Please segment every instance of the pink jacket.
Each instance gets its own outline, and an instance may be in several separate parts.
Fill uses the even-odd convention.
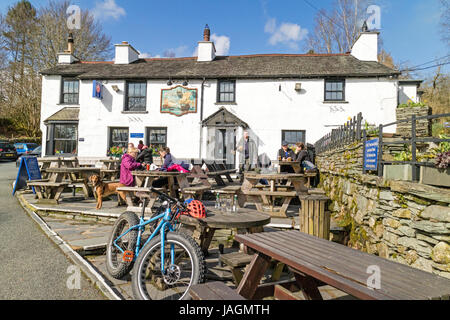
[[[132,156],[128,154],[124,154],[122,158],[122,160],[120,170],[120,183],[126,186],[134,186],[134,178],[131,172],[141,167],[141,164],[135,161],[135,160]]]

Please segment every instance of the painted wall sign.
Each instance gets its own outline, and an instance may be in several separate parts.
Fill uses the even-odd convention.
[[[377,170],[378,168],[377,163],[378,165],[378,157],[379,143],[379,139],[377,138],[367,141],[366,141],[364,149],[364,169],[367,170]]]
[[[144,138],[144,133],[130,133],[130,138]]]
[[[197,89],[189,88],[181,86],[177,86],[169,89],[161,89],[161,113],[168,113],[172,114],[176,116],[181,116],[188,113],[197,113]]]

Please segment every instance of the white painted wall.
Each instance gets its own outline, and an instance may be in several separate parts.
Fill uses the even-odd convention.
[[[408,102],[410,100],[415,103],[419,102],[419,98],[417,92],[417,86],[416,84],[412,84],[410,85],[401,85],[399,88],[399,104],[403,104]]]
[[[372,124],[395,122],[395,110],[397,103],[397,79],[347,79],[345,91],[346,103],[324,103],[324,79],[280,80],[236,80],[236,104],[216,104],[217,92],[217,80],[208,80],[205,85],[203,118],[205,119],[223,106],[248,124],[252,135],[258,139],[259,154],[265,153],[274,160],[281,143],[281,130],[306,130],[306,142],[313,143],[332,130],[332,125],[341,125],[361,111],[367,121]],[[92,81],[80,81],[80,101],[79,137],[85,140],[78,143],[79,157],[106,157],[108,142],[108,127],[129,127],[129,133],[146,133],[145,127],[167,127],[168,145],[176,158],[199,158],[200,132],[203,131],[202,157],[206,157],[206,128],[200,129],[200,111],[201,81],[191,80],[188,87],[198,89],[197,113],[184,115],[180,117],[160,113],[161,89],[168,89],[165,81],[152,81],[147,81],[147,113],[123,113],[125,81],[109,81],[104,84],[104,97],[102,101],[92,98]],[[57,76],[43,76],[41,120],[44,120],[65,106],[59,105],[60,86],[61,78]],[[299,93],[293,89],[299,81],[302,85],[302,89]],[[45,144],[46,127],[42,124],[43,142]],[[121,91],[115,92],[111,85],[117,85]],[[136,146],[140,139],[130,139]],[[238,141],[243,133],[240,129]],[[394,133],[396,127],[391,128]]]

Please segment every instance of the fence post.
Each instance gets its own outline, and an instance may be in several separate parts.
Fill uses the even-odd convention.
[[[380,124],[379,127],[379,140],[378,153],[377,166],[378,172],[378,176],[381,177],[383,176],[382,157],[383,153],[383,125]]]
[[[412,161],[411,165],[412,169],[412,181],[417,181],[416,160],[417,162],[416,151],[416,115],[412,115],[411,122],[411,149],[412,157],[411,161]]]
[[[366,131],[365,128],[362,132],[363,146],[362,144],[363,152],[363,174],[366,174],[365,163],[365,147],[367,139]]]
[[[357,139],[360,140],[361,138],[361,131],[362,117],[362,113],[358,113],[357,116],[357,133],[356,131]]]

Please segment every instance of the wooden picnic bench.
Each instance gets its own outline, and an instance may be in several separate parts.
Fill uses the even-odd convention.
[[[231,176],[231,174],[236,173],[237,169],[227,169],[225,165],[223,163],[211,162],[206,160],[204,163],[206,165],[207,169],[206,175],[209,177],[214,179],[219,186],[226,186],[225,182],[222,178],[222,176],[226,176],[225,177],[229,183],[233,183],[234,181]]]
[[[37,180],[27,181],[27,186],[34,188],[35,191],[38,198],[38,203],[53,204],[58,204],[62,193],[66,187],[70,184],[67,182],[52,182],[47,179],[42,180]]]
[[[235,240],[250,248],[255,252],[255,256],[246,271],[237,289],[237,293],[248,299],[261,297],[258,286],[272,258],[287,265],[294,274],[296,284],[302,291],[305,299],[322,299],[318,286],[329,285],[360,299],[378,299],[383,300],[402,299],[406,300],[427,299],[448,299],[450,294],[450,280],[415,268],[357,250],[329,241],[294,230],[287,231],[267,232],[235,236]],[[379,286],[370,280],[374,269],[379,271]]]
[[[206,283],[193,285],[190,289],[189,293],[194,300],[245,300],[245,298],[240,295],[236,293],[237,292],[223,283],[223,282],[216,281],[214,282],[208,282]]]
[[[154,192],[153,192],[147,187],[130,187],[124,186],[117,188],[117,191],[122,191],[126,193],[127,211],[137,212],[141,212],[141,208],[134,205],[132,198],[133,195],[140,198],[148,198],[149,200],[145,212],[151,214],[152,212],[152,208],[157,199]],[[152,188],[159,191],[166,192],[165,188]]]

